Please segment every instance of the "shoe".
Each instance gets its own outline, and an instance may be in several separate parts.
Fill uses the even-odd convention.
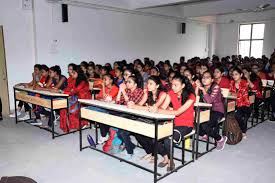
[[[167,166],[168,165],[168,161],[167,163],[162,162],[161,161],[158,165],[159,168],[163,168]]]
[[[205,141],[207,141],[208,137],[206,134],[204,136],[200,136],[199,139]]]
[[[96,145],[91,135],[87,135],[87,139],[90,145],[91,146],[95,148],[96,148]]]
[[[274,118],[273,114],[269,120],[271,121],[275,121],[275,116]]]
[[[227,137],[225,136],[223,136],[220,141],[217,141],[217,144],[216,149],[219,151],[223,150],[227,141]]]
[[[0,121],[4,120],[3,119],[1,112],[0,115]]]
[[[15,116],[15,113],[8,115],[12,118],[16,117]],[[21,114],[21,112],[19,111],[17,111],[17,116],[20,116]]]
[[[174,170],[175,169],[175,165],[173,161],[172,164],[169,166],[168,164],[167,168],[168,173],[169,172]]]
[[[24,116],[19,118],[20,121],[29,120],[30,119],[30,115],[29,114],[25,114]]]
[[[129,161],[130,160],[133,158],[133,154],[128,154],[125,150],[125,153],[123,157],[124,157],[124,159]]]
[[[109,135],[106,135],[106,137],[100,137],[98,141],[99,144],[103,144],[104,143],[109,139]]]
[[[43,124],[41,119],[37,119],[29,123],[36,126],[41,126]]]

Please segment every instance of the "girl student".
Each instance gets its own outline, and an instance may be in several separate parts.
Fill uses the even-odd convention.
[[[232,74],[233,80],[231,81],[229,91],[234,95],[237,97],[236,104],[235,117],[238,122],[239,125],[242,132],[243,138],[244,138],[248,137],[246,135],[247,128],[246,121],[251,112],[250,108],[250,104],[248,92],[249,88],[249,82],[248,84],[247,80],[243,79],[243,75],[242,71],[238,67],[234,67],[232,70]]]
[[[70,75],[72,83],[65,88],[63,93],[70,95],[69,100],[69,105],[70,107],[69,112],[69,116],[68,120],[69,124],[67,124],[67,110],[65,109],[60,110],[60,129],[62,129],[65,133],[72,129],[79,129],[79,118],[78,118],[80,107],[78,104],[77,100],[80,99],[91,99],[91,94],[89,88],[89,84],[85,75],[83,71],[79,66],[75,65],[71,65],[70,67],[72,68],[71,75]],[[88,124],[87,120],[83,120],[81,125],[84,126]]]
[[[145,92],[142,99],[138,104],[134,104],[134,102],[128,102],[127,105],[130,108],[144,110],[149,110],[148,106],[154,106],[158,108],[164,103],[167,94],[166,93],[166,89],[162,86],[160,78],[157,76],[151,76],[148,78],[147,87],[147,92]],[[146,153],[147,154],[140,158],[143,160],[149,160],[151,164],[152,163],[154,159],[153,152],[153,143],[151,138],[143,136],[143,135],[136,134],[135,136],[140,145],[142,146]]]
[[[117,86],[114,83],[114,78],[111,74],[107,74],[103,76],[103,82],[101,91],[99,93],[96,98],[97,100],[101,100],[106,102],[110,102],[115,100],[119,90]],[[107,125],[101,124],[99,125],[100,129],[101,136],[98,141],[99,144],[103,144],[104,142],[108,140],[109,137],[108,134],[110,127]]]
[[[218,84],[220,88],[229,88],[230,83],[229,79],[225,76],[224,77],[224,73],[225,73],[223,68],[221,67],[216,67],[214,70],[214,79],[215,83],[217,83]]]
[[[117,96],[116,101],[119,104],[126,105],[130,102],[132,102],[135,104],[139,103],[142,99],[144,93],[143,90],[143,82],[142,78],[138,72],[136,73],[131,73],[130,77],[125,78],[126,82],[126,84],[121,84],[119,88],[119,91]],[[125,145],[126,151],[125,155],[125,159],[131,159],[134,151],[135,146],[131,141],[130,137],[131,133],[127,131],[121,130],[119,130],[118,133],[119,138],[122,140]]]
[[[202,85],[200,84],[196,87],[196,91],[195,92],[197,96],[199,96],[202,101],[207,103],[212,104],[212,109],[210,115],[210,120],[206,123],[201,124],[200,136],[203,136],[203,140],[207,140],[207,135],[208,135],[214,138],[217,143],[217,147],[216,145],[217,150],[223,150],[227,140],[227,138],[228,137],[219,135],[218,125],[218,121],[224,116],[225,111],[222,97],[222,93],[220,88],[219,85],[214,82],[214,78],[213,74],[209,71],[207,71],[203,73],[202,78]]]
[[[172,81],[172,90],[169,91],[167,96],[161,108],[157,108],[156,106],[150,106],[148,111],[154,112],[158,112],[158,113],[175,115],[176,117],[174,121],[175,125],[175,129],[173,135],[174,140],[176,143],[180,143],[181,139],[186,135],[192,131],[194,124],[194,105],[196,98],[193,88],[187,77],[181,76],[178,72],[174,77]],[[168,137],[163,143],[160,143],[158,148],[159,152],[163,157],[163,161],[157,165],[162,168],[167,166],[167,170],[170,171],[174,169],[175,167],[174,163],[170,165],[169,154],[171,141]],[[171,102],[172,104],[172,110],[166,110]]]

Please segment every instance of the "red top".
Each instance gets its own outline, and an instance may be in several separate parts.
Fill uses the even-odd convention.
[[[256,91],[256,97],[259,98],[263,98],[262,91],[260,87],[260,82],[261,82],[260,78],[257,78],[253,83],[254,87],[250,89],[253,89],[251,90]]]
[[[92,98],[91,95],[89,88],[89,83],[84,81],[82,81],[78,86],[72,85],[72,83],[69,84],[67,88],[64,89],[64,93],[67,94],[71,95],[69,96],[77,95],[79,99],[90,99]],[[74,80],[70,81],[70,82],[74,82],[72,81]]]
[[[114,77],[116,77],[114,68],[113,70],[110,71],[110,74]]]
[[[271,73],[269,73],[266,75],[266,79],[269,80],[275,80],[275,76]]]
[[[193,100],[193,102],[191,106],[185,111],[181,114],[177,116],[176,115],[175,122],[175,126],[181,126],[194,127],[194,104],[196,100],[196,96],[194,94],[190,94],[190,95],[187,100]],[[169,97],[170,95],[172,106],[173,104],[173,109],[175,110],[179,109],[182,105],[181,100],[182,100],[181,96],[179,99],[178,96],[178,95],[171,90],[168,93]]]
[[[47,77],[43,76],[40,78],[40,81],[38,83],[39,86],[43,88],[45,87],[47,83],[46,84]]]
[[[114,100],[117,95],[119,90],[117,86],[116,85],[112,85],[112,86],[111,88],[105,87],[105,94],[108,95],[112,97],[112,100]],[[103,94],[103,90],[102,88],[96,98],[98,100],[99,100],[104,98]]]
[[[229,87],[230,92],[238,94],[237,95],[237,99],[236,104],[237,102],[237,107],[242,107],[244,106],[249,107],[250,105],[249,97],[248,92],[248,83],[247,81],[242,79],[239,85],[239,89],[237,89],[235,85],[235,81],[233,79],[230,83],[230,89]]]
[[[128,101],[131,101],[135,103],[136,104],[140,102],[142,98],[144,93],[143,91],[144,90],[140,88],[136,88],[132,93],[131,90],[127,89],[126,90],[126,95],[127,95],[129,99]],[[125,97],[121,96],[120,101],[116,102],[119,104],[121,104],[126,105],[127,103],[124,98]]]
[[[216,82],[219,86],[221,88],[225,88],[229,89],[230,85],[230,80],[226,77],[223,76],[218,84],[217,82]]]

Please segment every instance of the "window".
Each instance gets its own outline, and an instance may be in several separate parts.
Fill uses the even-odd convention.
[[[244,57],[245,56],[260,58],[262,55],[263,48],[264,34],[265,24],[241,24],[239,28],[239,38],[238,49],[238,53]]]

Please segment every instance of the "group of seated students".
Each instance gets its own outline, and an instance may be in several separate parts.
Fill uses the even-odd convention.
[[[60,110],[60,127],[65,133],[70,130],[79,128],[78,114],[80,106],[77,103],[77,99],[92,99],[89,86],[89,82],[93,82],[93,87],[97,87],[101,89],[99,94],[96,96],[96,100],[125,105],[130,108],[141,110],[146,110],[153,113],[171,114],[176,116],[175,120],[174,141],[179,143],[184,136],[191,132],[194,127],[194,105],[197,96],[201,102],[212,104],[211,114],[209,122],[202,124],[199,134],[204,139],[208,139],[207,135],[215,139],[217,146],[217,150],[222,150],[227,140],[227,136],[221,136],[216,128],[219,120],[223,117],[225,112],[224,101],[221,88],[228,88],[232,95],[236,96],[236,106],[235,117],[239,125],[245,140],[247,127],[245,116],[250,116],[251,112],[251,105],[249,99],[249,90],[256,92],[254,116],[259,116],[258,106],[263,100],[262,89],[262,79],[275,80],[275,51],[269,60],[265,55],[259,59],[238,56],[224,57],[220,60],[215,54],[212,58],[201,59],[197,57],[190,59],[186,63],[184,57],[180,57],[180,63],[171,64],[169,60],[163,61],[156,63],[148,58],[144,58],[144,62],[137,58],[133,63],[128,63],[124,60],[114,62],[113,67],[108,63],[103,66],[92,62],[83,61],[80,65],[69,64],[68,69],[69,79],[62,75],[59,65],[49,68],[45,65],[34,65],[33,82],[22,84],[26,87],[31,87],[37,90],[41,90],[65,93],[70,95],[70,111],[68,123],[66,116],[66,110]],[[126,149],[125,158],[130,159],[134,153],[135,145],[131,140],[130,135],[134,136],[147,153],[141,158],[153,163],[153,142],[150,138],[137,134],[122,130],[116,130],[117,138],[121,139],[120,150]],[[169,149],[171,141],[168,138],[159,143],[158,153],[162,155],[163,159],[158,165],[160,167],[165,167],[169,170],[173,169],[173,165],[170,165],[169,156]],[[110,140],[110,127],[105,125],[100,125],[101,136],[98,142],[102,144]],[[271,98],[272,116],[270,120],[275,120],[275,93],[272,89]],[[38,120],[40,119],[40,114],[49,115],[46,110],[35,106],[34,111]],[[82,126],[88,125],[88,121],[82,121]],[[24,105],[20,102],[19,110]],[[52,117],[50,115],[49,123]]]

